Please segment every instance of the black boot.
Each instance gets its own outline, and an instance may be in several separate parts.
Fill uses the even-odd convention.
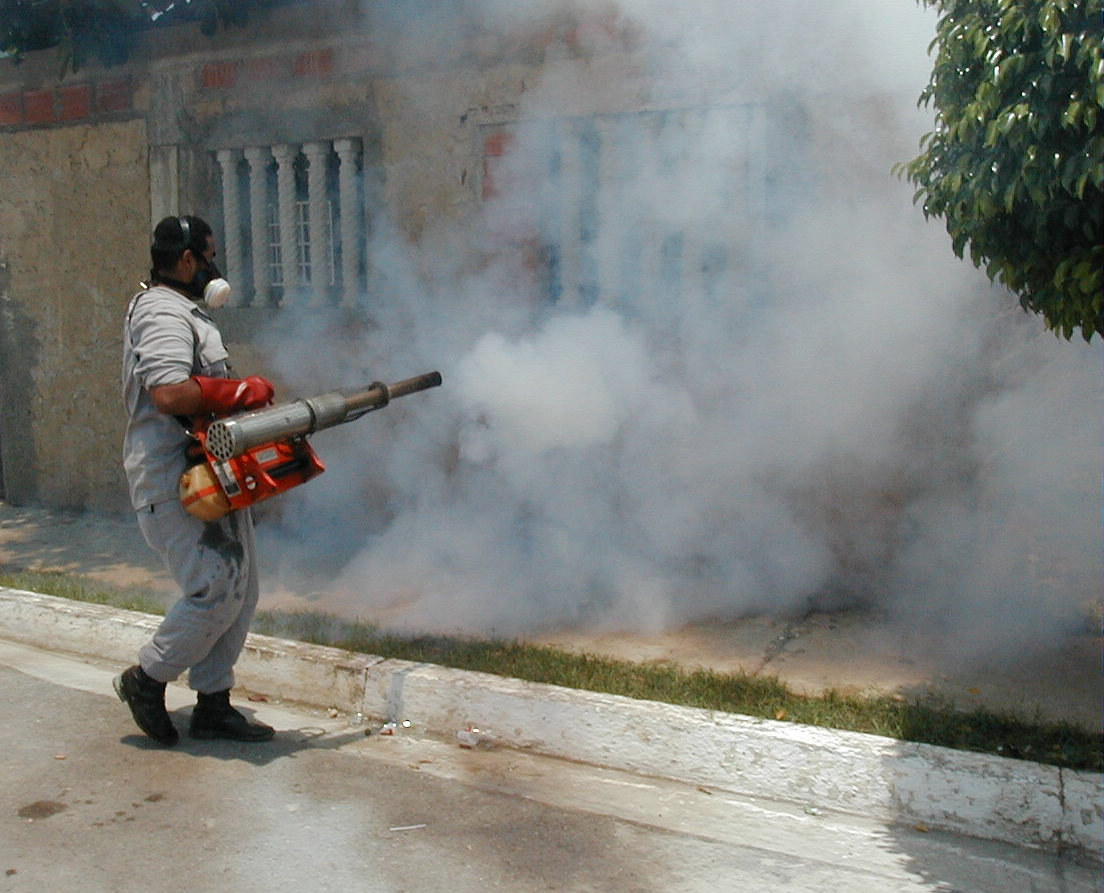
[[[175,745],[179,739],[178,733],[172,723],[164,704],[166,684],[152,679],[137,665],[129,668],[113,680],[113,686],[120,700],[127,704],[137,725],[147,736],[164,745],[169,746]]]
[[[188,732],[193,738],[208,739],[221,738],[242,741],[266,741],[272,739],[276,731],[271,727],[262,723],[252,723],[229,704],[229,690],[208,694],[199,693],[196,706],[192,714]]]

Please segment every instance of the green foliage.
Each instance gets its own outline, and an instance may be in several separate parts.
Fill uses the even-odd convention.
[[[1041,314],[1048,328],[1069,339],[1078,328],[1086,341],[1104,332],[1104,14],[1098,0],[919,0],[939,10],[934,70],[919,102],[935,107],[935,129],[921,140],[922,155],[896,168],[917,186],[925,215],[943,217],[957,257],[967,252],[974,264],[1017,294],[1024,309]]]
[[[67,70],[76,70],[93,60],[109,66],[127,61],[140,35],[149,29],[187,22],[198,22],[202,33],[211,37],[221,28],[245,25],[252,11],[273,6],[278,0],[0,0],[0,51],[18,63],[26,52],[56,47],[61,55],[63,75]]]

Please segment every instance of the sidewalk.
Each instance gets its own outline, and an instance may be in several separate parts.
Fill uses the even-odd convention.
[[[258,745],[184,738],[174,749],[159,748],[140,735],[111,690],[111,677],[122,665],[75,658],[0,642],[0,765],[5,766],[5,809],[0,815],[0,869],[5,893],[73,890],[82,893],[121,893],[157,887],[155,878],[186,878],[191,893],[260,893],[278,889],[331,893],[477,893],[555,890],[559,893],[711,893],[741,889],[767,893],[887,893],[937,893],[951,889],[976,893],[1040,890],[1091,893],[1099,889],[1099,864],[1021,847],[731,794],[698,782],[689,784],[541,756],[512,748],[468,749],[415,728],[393,736],[366,735],[343,717],[273,701],[241,705],[278,729],[275,740]],[[188,692],[172,684],[167,701],[183,728],[193,701]]]
[[[350,652],[252,634],[236,667],[238,698],[251,692],[263,702],[307,705],[356,725],[363,716],[370,730],[382,730],[387,722],[395,735],[426,734],[458,742],[457,732],[479,729],[474,746],[490,745],[789,805],[815,815],[862,817],[893,826],[944,832],[1099,859],[1104,838],[1104,775],[855,733],[628,698]],[[155,616],[0,587],[0,653],[29,646],[57,655],[125,666],[158,625]],[[178,703],[191,699],[179,681],[170,686]]]
[[[913,697],[932,693],[968,710],[976,707],[1064,721],[1098,732],[1104,715],[1104,675],[1101,668],[1102,637],[1087,633],[1069,636],[1059,649],[1009,656],[1004,660],[949,662],[932,644],[891,626],[877,616],[853,613],[813,614],[799,619],[744,618],[685,627],[650,636],[569,629],[534,636],[530,641],[627,660],[654,663],[674,662],[686,668],[707,667],[723,672],[740,670],[778,676],[796,691],[813,694],[827,690],[896,693]],[[64,571],[114,586],[147,588],[171,598],[175,589],[129,517],[79,514],[13,506],[0,500],[0,568]],[[314,589],[307,600],[298,593],[274,588],[264,577],[265,562],[262,555],[262,608],[319,611],[343,617],[372,620],[370,609]]]

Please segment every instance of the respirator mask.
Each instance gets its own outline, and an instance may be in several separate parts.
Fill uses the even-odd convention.
[[[189,284],[190,293],[196,298],[203,300],[210,308],[217,309],[225,305],[231,295],[231,287],[213,262],[208,261],[205,269],[199,269]]]
[[[226,304],[231,294],[231,287],[212,260],[202,259],[205,266],[199,269],[190,282],[185,284],[188,293],[198,300],[202,300],[212,309],[218,309]],[[181,229],[183,241],[186,246],[191,246],[192,236],[190,225],[185,217],[178,218]],[[192,248],[197,258],[203,256]]]

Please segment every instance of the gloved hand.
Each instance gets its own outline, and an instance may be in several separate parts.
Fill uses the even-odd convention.
[[[263,377],[252,375],[242,379],[230,379],[195,376],[191,377],[200,385],[203,402],[202,411],[223,415],[262,407],[270,402],[274,394],[273,385]]]

